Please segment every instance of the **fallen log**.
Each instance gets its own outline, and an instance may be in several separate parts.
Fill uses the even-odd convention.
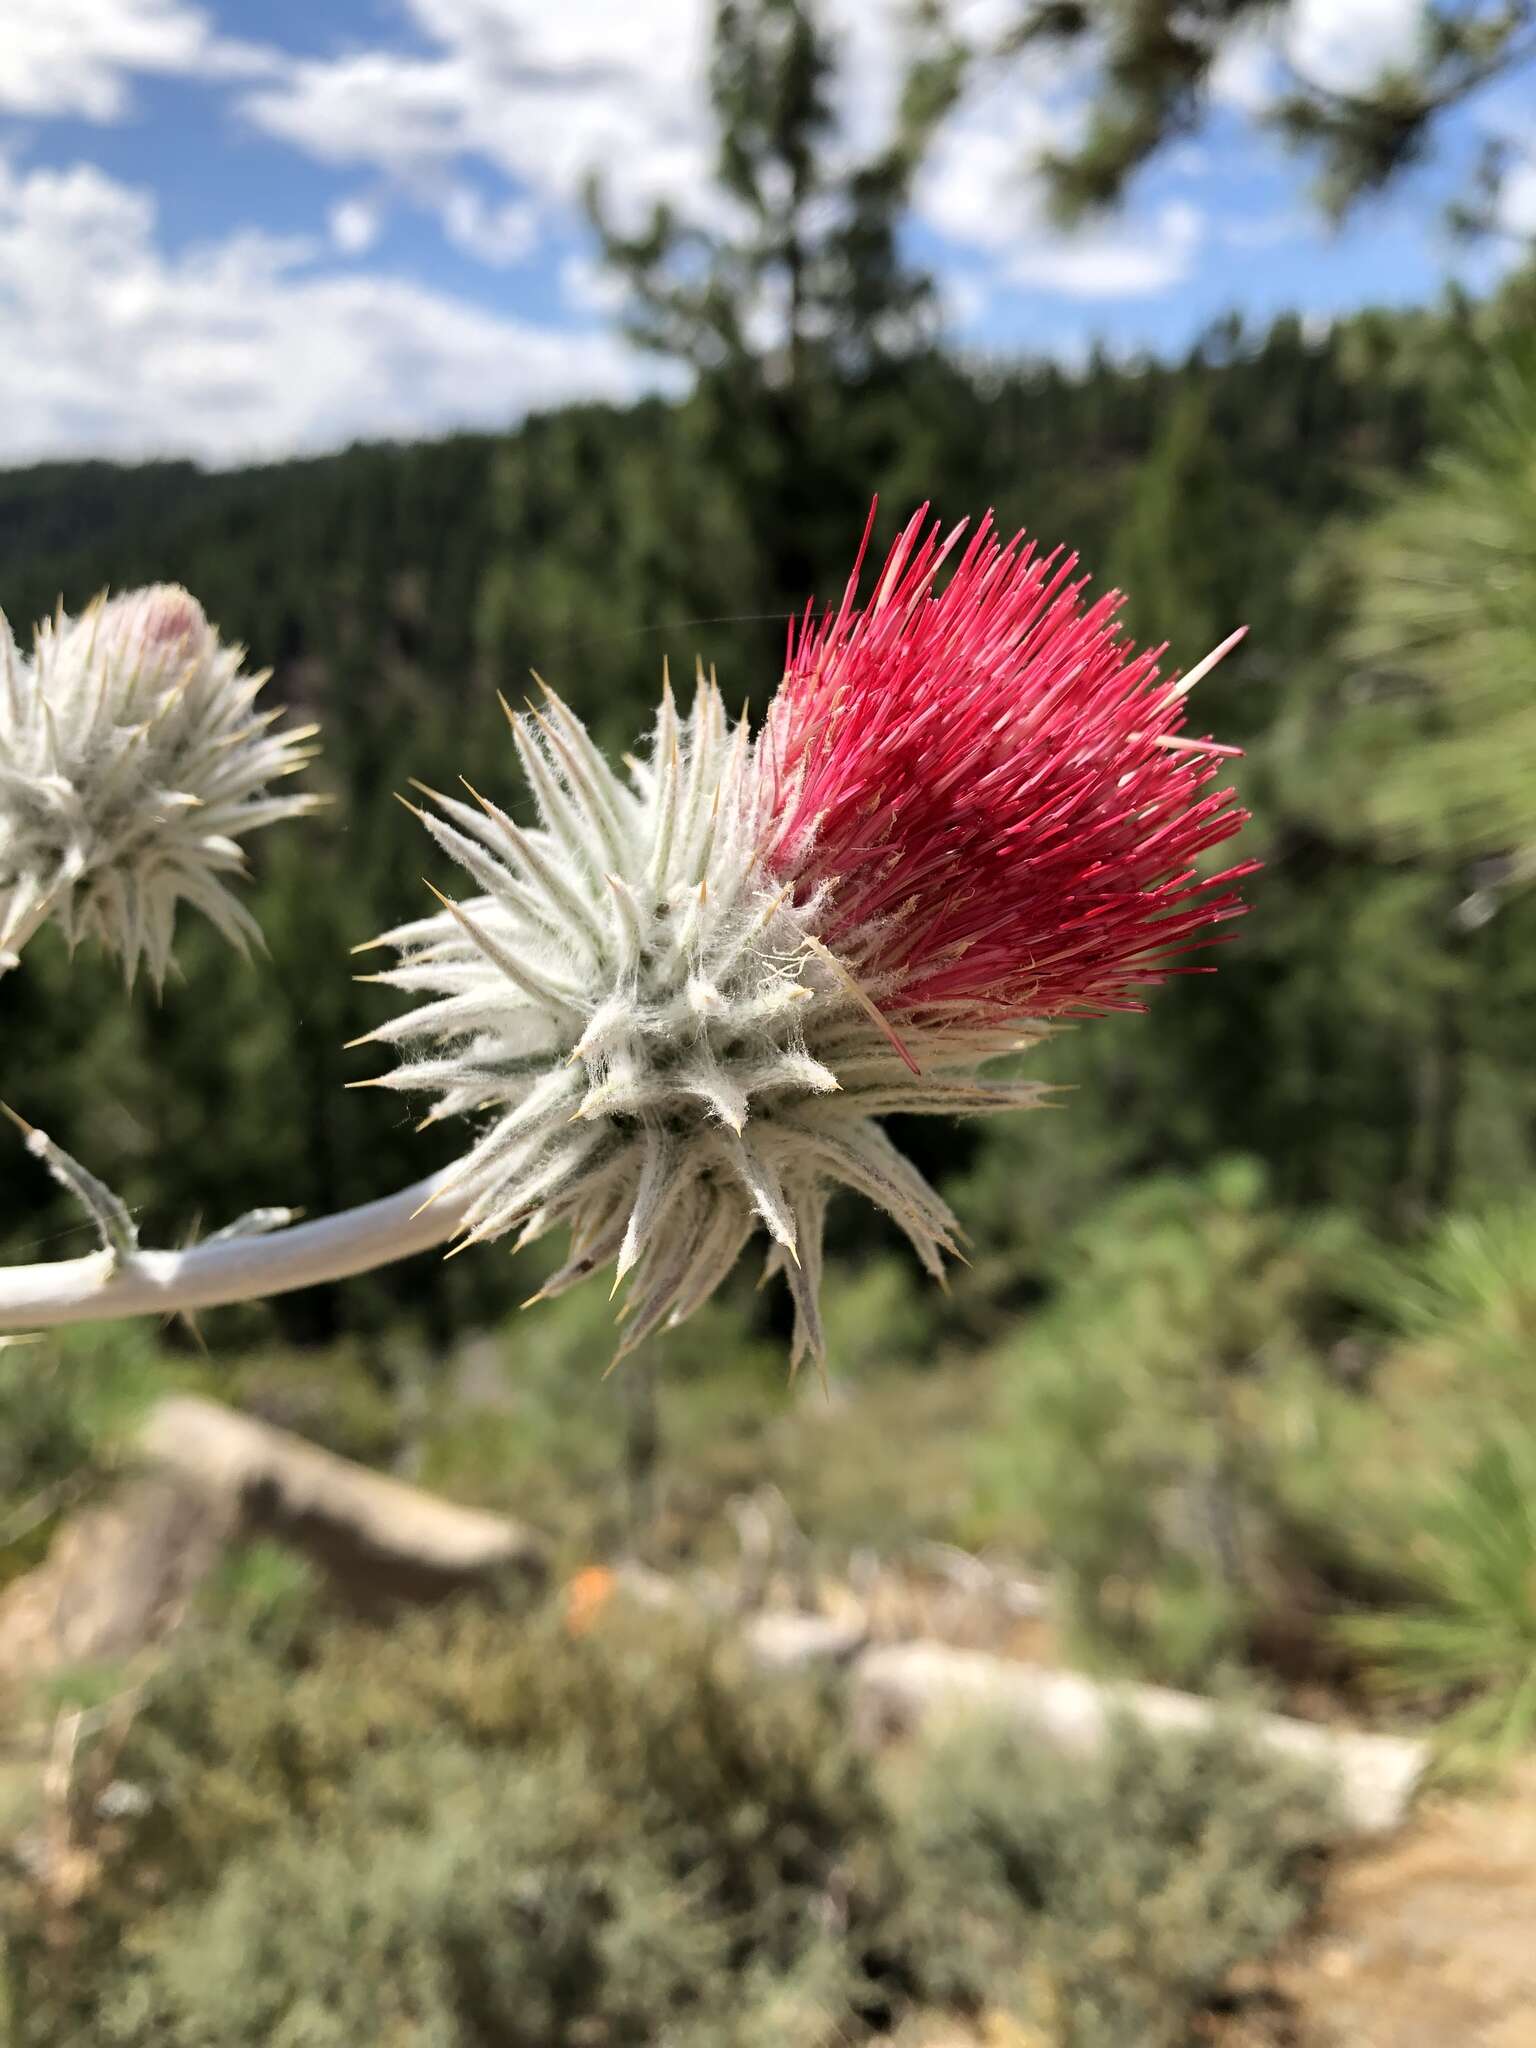
[[[158,1402],[140,1428],[134,1447],[140,1457],[232,1507],[238,1535],[272,1537],[291,1545],[318,1563],[354,1607],[370,1612],[402,1601],[431,1601],[510,1578],[535,1587],[547,1578],[550,1554],[543,1537],[507,1517],[459,1505],[314,1446],[286,1431],[202,1398],[178,1395]]]
[[[1156,1736],[1200,1735],[1223,1717],[1224,1709],[1205,1699],[1155,1686],[1102,1683],[1081,1674],[1018,1662],[928,1641],[871,1647],[851,1665],[855,1725],[865,1740],[876,1741],[963,1716],[985,1716],[1017,1724],[1063,1754],[1091,1754],[1102,1747],[1119,1717],[1126,1717]],[[1401,1824],[1430,1756],[1427,1741],[1332,1728],[1272,1714],[1242,1716],[1241,1724],[1257,1744],[1331,1779],[1341,1822],[1359,1836],[1388,1832]]]

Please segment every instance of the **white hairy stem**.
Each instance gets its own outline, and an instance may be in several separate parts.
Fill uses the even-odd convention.
[[[238,1237],[177,1250],[138,1251],[125,1260],[106,1250],[70,1260],[0,1268],[0,1332],[143,1315],[165,1316],[286,1293],[376,1269],[445,1242],[462,1227],[464,1204],[445,1188],[458,1169],[452,1166],[390,1196],[341,1213],[259,1236]]]

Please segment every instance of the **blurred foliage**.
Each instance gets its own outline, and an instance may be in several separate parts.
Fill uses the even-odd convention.
[[[87,1491],[93,1475],[95,1449],[69,1382],[55,1365],[24,1355],[30,1346],[0,1350],[0,1586],[38,1562],[47,1549],[56,1514]]]
[[[20,1346],[0,1353],[0,1512],[27,1489],[47,1486],[74,1473],[91,1454],[92,1442],[83,1424],[72,1386],[54,1361],[42,1366],[37,1357],[25,1359]]]
[[[915,1881],[911,1912],[932,1992],[954,2003],[1021,2011],[1060,2048],[1180,2048],[1191,2039],[1188,2016],[1218,1998],[1235,1963],[1271,1950],[1309,1905],[1318,1847],[1330,1834],[1325,1789],[1248,1751],[1229,1729],[1187,1743],[1155,1741],[1126,1724],[1106,1751],[1068,1771],[1013,1729],[982,1727],[953,1733],[925,1757],[904,1816]]]
[[[113,1777],[153,1797],[104,1830],[105,1875],[70,1918],[70,1970],[38,1900],[0,1886],[16,2048],[95,2042],[592,2042],[856,2040],[921,2010],[1004,2013],[1079,2048],[1183,2042],[1236,1963],[1270,1948],[1303,1911],[1327,1823],[1318,1795],[1219,1739],[1187,1751],[1122,1739],[1108,1759],[1070,1772],[985,1729],[875,1767],[851,1752],[831,1697],[750,1676],[726,1640],[616,1607],[575,1636],[564,1611],[435,1613],[379,1633],[333,1618],[309,1573],[259,1545],[228,1559],[143,1704]],[[894,1561],[929,1534],[1053,1576],[1059,1648],[1120,1671],[1444,1724],[1456,1755],[1496,1756],[1528,1742],[1536,1699],[1536,1390],[1528,1369],[1530,1204],[1455,1217],[1408,1247],[1367,1235],[1348,1215],[1284,1205],[1256,1162],[1233,1156],[1198,1178],[1146,1177],[1040,1253],[1042,1307],[998,1319],[978,1358],[938,1351],[927,1300],[890,1259],[832,1276],[852,1362],[831,1388],[786,1403],[777,1354],[732,1345],[733,1303],[699,1324],[662,1388],[665,1446],[653,1553],[729,1567],[729,1506],[742,1490],[779,1487],[819,1568],[870,1545]],[[579,1296],[459,1345],[398,1432],[428,1483],[546,1521],[583,1560],[623,1542],[614,1496],[625,1411],[591,1366],[602,1311]],[[36,1422],[13,1458],[10,1484],[105,1459],[149,1391],[222,1379],[119,1328],[31,1349]],[[365,1389],[382,1402],[364,1345],[323,1354],[249,1353],[224,1383],[261,1402],[311,1368],[344,1418]]]
[[[1441,1739],[1452,1746],[1507,1757],[1529,1747],[1536,1732],[1536,1432],[1507,1427],[1488,1431],[1474,1459],[1430,1493],[1406,1556],[1407,1596],[1394,1610],[1350,1615],[1339,1624],[1339,1639],[1371,1662],[1382,1688],[1407,1697],[1419,1710],[1448,1720]]]
[[[828,1297],[839,1342],[837,1375],[827,1393],[812,1375],[787,1391],[782,1344],[742,1338],[751,1285],[742,1279],[669,1341],[657,1390],[661,1450],[644,1531],[632,1529],[622,1486],[632,1382],[644,1365],[628,1360],[606,1379],[599,1374],[614,1344],[602,1290],[580,1290],[496,1333],[472,1338],[451,1356],[422,1425],[415,1474],[461,1498],[504,1509],[553,1533],[574,1560],[641,1543],[654,1562],[733,1563],[738,1552],[728,1513],[734,1499],[766,1485],[776,1488],[816,1546],[834,1554],[860,1543],[904,1544],[924,1535],[950,1539],[964,1528],[971,1498],[966,1441],[983,1395],[976,1370],[933,1373],[935,1309],[923,1278],[889,1255],[859,1271],[843,1266],[833,1273]],[[869,1456],[870,1432],[900,1455]]]
[[[1443,1722],[1443,1742],[1457,1764],[1482,1761],[1528,1747],[1536,1727],[1536,1386],[1529,1367],[1536,1324],[1536,1203],[1528,1198],[1481,1213],[1449,1219],[1416,1254],[1384,1261],[1380,1274],[1393,1336],[1372,1384],[1374,1457],[1361,1477],[1373,1495],[1374,1552],[1395,1574],[1394,1599],[1371,1610],[1352,1602],[1337,1621],[1336,1636],[1383,1694],[1417,1715]]]
[[[990,1354],[997,1386],[976,1457],[975,1528],[1006,1539],[1054,1571],[1079,1654],[1115,1667],[1200,1686],[1260,1682],[1302,1697],[1319,1686],[1351,1696],[1358,1709],[1387,1697],[1447,1726],[1447,1742],[1483,1750],[1528,1742],[1536,1720],[1536,1387],[1529,1373],[1535,1204],[1526,1202],[1453,1219],[1407,1247],[1371,1239],[1340,1213],[1287,1211],[1272,1200],[1252,1162],[1232,1160],[1198,1183],[1157,1179],[1133,1188],[1061,1249],[1058,1291],[1025,1331]]]
[[[708,1633],[613,1610],[590,1635],[573,1636],[556,1612],[509,1621],[471,1610],[425,1618],[387,1635],[324,1625],[254,1646],[232,1627],[204,1638],[154,1688],[117,1767],[150,1796],[144,1813],[118,1822],[102,1882],[75,1920],[69,1971],[60,1971],[24,1913],[9,1927],[16,2048],[81,2040],[205,2048],[276,2043],[593,2048],[660,2041],[763,2048],[863,2038],[925,2001],[1047,2017],[1061,2042],[1109,2048],[1115,2018],[1152,2025],[1147,2042],[1178,2041],[1234,1960],[1278,1939],[1303,1907],[1303,1857],[1330,1834],[1325,1804],[1307,1785],[1247,1756],[1236,1734],[1152,1755],[1128,1737],[1069,1788],[1002,1736],[909,1761],[894,1792],[848,1742],[836,1702],[816,1687],[755,1675]],[[1112,1996],[1092,1956],[1116,1957]]]
[[[1358,744],[1371,821],[1394,844],[1489,863],[1478,898],[1465,908],[1474,920],[1493,914],[1499,884],[1536,873],[1536,353],[1528,343],[1489,364],[1487,391],[1470,409],[1460,436],[1412,490],[1391,494],[1381,514],[1351,542],[1356,617],[1344,643],[1359,715],[1340,735]]]
[[[1358,1275],[1367,1247],[1357,1226],[1338,1214],[1296,1217],[1275,1206],[1254,1163],[1234,1158],[1198,1182],[1159,1178],[1132,1187],[1057,1253],[1061,1287],[1048,1309],[996,1356],[1007,1383],[1000,1418],[977,1453],[983,1504],[1028,1517],[1030,1546],[1054,1564],[1082,1651],[1176,1682],[1199,1683],[1243,1662],[1302,1678],[1317,1658],[1321,1576],[1347,1540],[1339,1528],[1338,1479],[1355,1449],[1358,1382],[1370,1330]]]
[[[80,1506],[115,1469],[120,1439],[154,1395],[176,1384],[176,1368],[164,1360],[150,1333],[126,1326],[101,1326],[0,1349],[0,1587],[40,1561],[60,1516]]]
[[[1406,1336],[1417,1339],[1425,1361],[1445,1359],[1449,1378],[1469,1362],[1480,1368],[1474,1383],[1480,1401],[1500,1382],[1509,1392],[1522,1394],[1536,1340],[1536,1207],[1528,1199],[1474,1215],[1450,1217],[1411,1260],[1400,1260],[1390,1273],[1388,1306]]]
[[[716,0],[709,86],[718,141],[714,184],[707,207],[681,211],[662,201],[634,232],[616,226],[600,174],[589,180],[588,208],[628,335],[691,375],[690,450],[696,463],[728,483],[732,530],[750,537],[752,574],[771,604],[793,611],[837,573],[878,473],[919,474],[922,461],[942,459],[938,419],[911,400],[914,384],[935,390],[954,376],[938,357],[939,295],[934,278],[914,260],[907,228],[912,186],[949,98],[919,62],[884,137],[851,150],[838,106],[842,50],[816,0]]]
[[[1134,178],[1173,142],[1199,132],[1238,98],[1248,116],[1318,164],[1317,202],[1334,221],[1390,186],[1429,156],[1441,118],[1491,83],[1525,74],[1536,54],[1536,8],[1527,0],[1447,5],[1421,0],[1416,17],[1400,9],[1393,23],[1418,32],[1381,57],[1374,74],[1346,86],[1310,74],[1287,30],[1304,11],[1297,0],[1012,0],[1000,17],[983,14],[984,40],[967,33],[967,13],[951,0],[919,0],[918,17],[928,25],[915,60],[924,74],[933,72],[935,41],[950,48],[949,91],[958,96],[973,71],[989,72],[1043,50],[1090,68],[1088,116],[1080,136],[1066,147],[1046,152],[1039,163],[1058,217],[1069,224],[1121,200]],[[1462,233],[1506,232],[1498,205],[1504,176],[1517,156],[1513,143],[1486,142],[1451,217]],[[1309,17],[1314,35],[1323,16]],[[1251,89],[1267,73],[1266,89]]]

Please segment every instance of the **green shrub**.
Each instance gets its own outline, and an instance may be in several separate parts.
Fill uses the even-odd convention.
[[[1527,1200],[1447,1219],[1426,1243],[1380,1266],[1378,1283],[1386,1309],[1401,1335],[1396,1376],[1417,1403],[1430,1399],[1446,1410],[1453,1406],[1485,1416],[1491,1405],[1536,1424],[1536,1400],[1529,1367],[1536,1341],[1536,1201]]]
[[[830,1370],[838,1380],[855,1379],[896,1366],[920,1367],[932,1364],[942,1328],[944,1299],[909,1256],[886,1254],[834,1270],[823,1312]]]
[[[89,1462],[95,1447],[80,1412],[80,1403],[69,1379],[56,1362],[29,1346],[0,1351],[0,1528],[8,1511],[37,1491],[69,1477]]]
[[[1271,1949],[1308,1905],[1330,1827],[1325,1792],[1219,1730],[1194,1742],[1155,1742],[1126,1724],[1103,1755],[1069,1769],[1009,1728],[975,1729],[951,1736],[927,1758],[907,1804],[903,1833],[912,1868],[912,1940],[930,1994],[954,2004],[1022,2012],[1056,2048],[1171,2048],[1190,2040],[1189,2017],[1216,1999],[1235,1963]]]
[[[55,1493],[61,1503],[75,1503],[113,1459],[117,1444],[155,1395],[174,1383],[176,1375],[151,1338],[132,1325],[107,1325],[55,1333],[11,1347],[0,1343],[0,1578],[37,1560],[32,1507],[44,1494]],[[28,1536],[13,1547],[6,1544],[7,1525],[18,1517]],[[46,1525],[42,1525],[41,1547],[46,1547]]]
[[[590,1638],[572,1639],[557,1613],[518,1619],[473,1611],[416,1619],[387,1636],[321,1621],[289,1634],[281,1656],[226,1637],[166,1679],[147,1705],[118,1770],[154,1790],[154,1805],[117,1846],[85,1945],[96,1961],[71,2019],[108,2027],[101,2039],[154,2043],[334,2042],[593,2044],[668,2041],[767,2042],[764,2014],[808,1997],[841,2014],[883,1999],[866,1966],[896,1900],[895,1867],[869,1765],[849,1748],[835,1704],[818,1691],[763,1682],[706,1634],[616,1612]]]
[[[1529,1746],[1536,1729],[1536,1438],[1514,1426],[1487,1432],[1482,1446],[1466,1466],[1431,1492],[1404,1565],[1410,1584],[1405,1604],[1343,1619],[1341,1637],[1369,1660],[1379,1684],[1432,1712],[1453,1712],[1443,1736],[1451,1744],[1507,1755]]]
[[[755,1674],[710,1633],[614,1609],[576,1638],[554,1612],[517,1619],[471,1610],[418,1618],[385,1635],[309,1612],[283,1631],[210,1637],[154,1687],[115,1771],[151,1795],[147,1812],[113,1823],[102,1882],[78,1912],[65,1971],[37,1923],[12,1926],[16,2048],[351,2048],[360,2041],[401,2048],[814,2048],[866,2038],[923,2006],[1046,2012],[1063,2043],[1106,2044],[1104,2011],[1155,2029],[1119,2041],[1174,2042],[1232,1961],[1277,1937],[1299,1909],[1298,1852],[1321,1831],[1317,1800],[1224,1739],[1164,1756],[1126,1739],[1101,1766],[1071,1772],[998,1736],[955,1736],[925,1763],[881,1765],[849,1746],[842,1703],[818,1686]]]
[[[720,1994],[732,1985],[732,1922],[708,1909],[708,1873],[673,1869],[665,1840],[640,1826],[616,1837],[610,1796],[575,1747],[529,1760],[428,1740],[366,1758],[327,1817],[235,1855],[209,1893],[163,1915],[135,1945],[138,1968],[104,2009],[104,2040],[196,2048],[249,2043],[249,2048],[355,2048],[359,2042],[408,2042],[424,2048],[547,2048],[577,2040],[638,2048],[658,2038],[699,2043],[745,2039]]]
[[[997,1354],[1000,1420],[977,1454],[978,1490],[994,1526],[1056,1568],[1065,1611],[1083,1654],[1176,1683],[1201,1683],[1261,1652],[1266,1639],[1305,1610],[1312,1580],[1338,1561],[1343,1478],[1370,1417],[1330,1364],[1332,1347],[1369,1326],[1358,1231],[1332,1216],[1297,1218],[1268,1202],[1262,1176],[1245,1161],[1230,1161],[1197,1182],[1158,1178],[1134,1186],[1057,1254],[1061,1290],[1049,1308]]]
[[[0,1348],[0,1586],[37,1564],[45,1554],[56,1514],[87,1490],[94,1481],[97,1445],[82,1413],[78,1392],[67,1375],[40,1345]]]

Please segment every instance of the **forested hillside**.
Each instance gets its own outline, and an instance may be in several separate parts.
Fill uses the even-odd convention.
[[[368,1050],[341,1049],[388,1013],[348,950],[420,909],[439,858],[390,793],[463,775],[508,801],[517,789],[496,691],[517,699],[536,667],[616,746],[632,744],[653,702],[661,664],[715,663],[730,700],[762,703],[776,679],[787,609],[838,590],[875,492],[883,531],[924,499],[946,520],[985,511],[1076,550],[1097,580],[1125,588],[1130,628],[1187,667],[1238,622],[1252,626],[1247,645],[1201,688],[1202,725],[1248,749],[1235,771],[1265,864],[1220,976],[1191,978],[1162,996],[1159,1031],[1128,1018],[1094,1024],[1035,1055],[1040,1074],[1081,1085],[1066,1111],[989,1138],[924,1128],[909,1139],[924,1164],[947,1175],[981,1244],[1009,1241],[1010,1285],[1025,1284],[1043,1229],[1080,1218],[1124,1172],[1255,1154],[1284,1200],[1347,1202],[1388,1230],[1414,1225],[1446,1200],[1496,1190],[1526,1168],[1536,1102],[1520,1030],[1532,912],[1514,906],[1469,934],[1450,915],[1470,884],[1459,868],[1379,841],[1360,802],[1372,765],[1334,646],[1352,577],[1350,537],[1381,483],[1410,474],[1478,381],[1496,315],[1454,305],[1432,314],[1361,316],[1312,339],[1290,318],[1260,336],[1225,327],[1179,365],[962,367],[937,356],[839,383],[786,421],[768,397],[733,419],[710,390],[685,403],[570,408],[509,432],[207,475],[185,464],[52,466],[0,476],[0,603],[20,631],[60,600],[73,611],[104,585],[178,579],[275,675],[270,695],[321,720],[326,816],[257,848],[256,904],[272,957],[236,967],[189,921],[183,985],[120,1002],[101,963],[40,942],[0,991],[10,1092],[144,1211],[152,1242],[215,1226],[257,1198],[327,1209],[388,1191],[440,1158],[391,1100],[344,1087],[378,1069]],[[436,1322],[511,1299],[505,1259],[494,1253],[443,1268],[436,1260],[265,1311],[301,1338],[410,1309]],[[0,1177],[0,1231],[12,1256],[73,1222],[18,1154]]]

